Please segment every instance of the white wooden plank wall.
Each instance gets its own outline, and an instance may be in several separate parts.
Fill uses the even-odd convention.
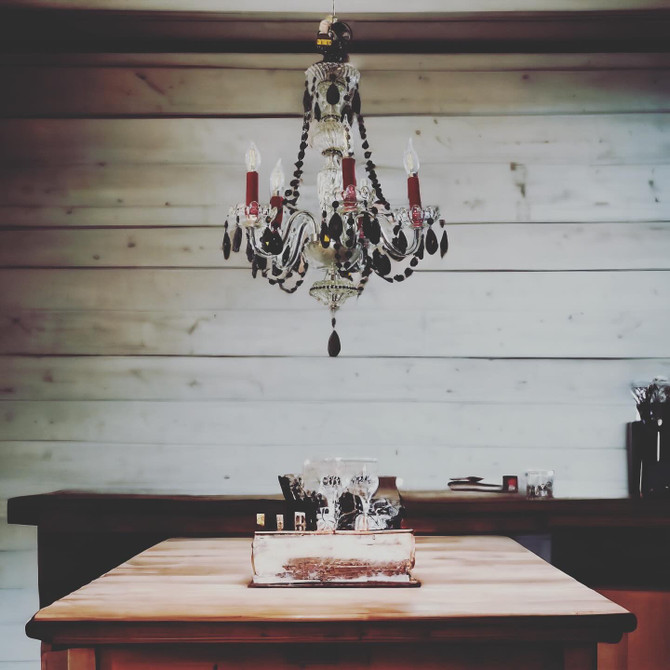
[[[475,474],[495,478],[536,466],[556,468],[559,496],[618,496],[626,494],[625,423],[636,418],[628,383],[670,371],[670,58],[659,55],[605,55],[362,57],[362,91],[371,142],[387,194],[400,205],[404,191],[401,155],[409,135],[421,156],[423,200],[439,203],[450,226],[451,249],[445,261],[432,259],[409,281],[396,287],[372,280],[360,301],[345,306],[338,320],[344,350],[337,360],[325,356],[330,316],[303,291],[290,298],[250,275],[240,257],[225,265],[218,249],[226,208],[243,196],[243,153],[253,137],[264,155],[262,183],[279,155],[288,165],[297,150],[302,71],[309,57],[173,55],[14,57],[0,67],[0,286],[0,498],[68,488],[226,493],[276,493],[276,473],[299,469],[303,458],[316,454],[371,455],[413,488],[443,488],[450,476]],[[25,639],[22,627],[37,606],[34,528],[11,528],[0,518],[0,670],[37,668],[38,646]]]

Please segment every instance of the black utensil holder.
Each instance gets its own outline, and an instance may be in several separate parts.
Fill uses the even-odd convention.
[[[659,426],[638,421],[628,424],[627,448],[628,456],[628,488],[630,497],[657,498],[670,498],[670,436],[666,425]],[[659,457],[659,433],[660,435],[660,461]]]

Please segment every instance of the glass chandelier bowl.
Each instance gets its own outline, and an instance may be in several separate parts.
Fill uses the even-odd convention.
[[[410,277],[425,254],[446,254],[448,247],[447,235],[437,207],[422,205],[418,178],[419,160],[410,140],[403,161],[406,169],[408,206],[393,210],[383,193],[376,171],[361,109],[359,89],[360,72],[347,61],[346,47],[351,35],[349,27],[332,15],[320,22],[316,48],[324,55],[324,60],[307,68],[303,102],[303,122],[295,168],[286,191],[280,162],[272,171],[270,203],[259,203],[258,186],[259,150],[253,143],[247,154],[247,185],[245,202],[232,207],[225,223],[222,247],[225,259],[244,248],[255,278],[258,273],[285,292],[292,293],[303,283],[310,262],[326,270],[326,277],[313,284],[310,294],[331,309],[333,330],[328,349],[332,357],[341,351],[335,325],[334,313],[348,297],[360,295],[371,275],[375,274],[388,282],[401,282]],[[308,146],[322,155],[323,165],[317,176],[318,211],[313,213],[298,207],[305,154]],[[352,141],[354,130],[360,136],[365,176],[358,181]],[[434,229],[439,221],[440,241]],[[335,338],[338,346],[330,346]]]

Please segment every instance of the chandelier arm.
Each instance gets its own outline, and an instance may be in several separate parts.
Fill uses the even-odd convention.
[[[401,258],[405,258],[414,254],[418,250],[423,233],[423,228],[413,228],[414,236],[411,244],[403,251],[396,247],[393,243],[392,239],[389,239],[383,227],[380,226],[382,245],[385,251],[388,251],[392,254]],[[388,223],[388,218],[387,216],[379,214],[383,216]]]
[[[286,234],[284,238],[284,245],[288,242],[292,234],[294,239],[293,249],[289,259],[286,264],[282,263],[282,267],[290,269],[293,268],[301,253],[305,242],[305,231],[309,236],[311,232],[307,230],[310,225],[312,229],[311,234],[314,238],[317,234],[316,222],[311,213],[301,210],[294,213],[289,219]],[[297,228],[294,233],[293,225],[300,216],[304,219],[302,223],[297,224]]]
[[[285,272],[291,269],[296,263],[304,245],[305,231],[310,225],[312,229],[311,234],[316,236],[316,224],[312,215],[308,212],[304,210],[300,210],[291,215],[288,221],[285,233],[282,239],[282,253],[274,254],[263,247],[262,240],[257,239],[257,227],[250,227],[249,232],[249,238],[254,253],[268,259],[273,259],[274,264]],[[281,258],[288,244],[292,249],[289,259],[285,264]],[[296,223],[300,217],[303,220]]]

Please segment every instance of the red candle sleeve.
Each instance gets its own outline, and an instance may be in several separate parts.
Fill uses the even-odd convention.
[[[408,192],[408,196],[409,204],[410,208],[416,206],[421,207],[421,199],[420,192],[419,179],[418,175],[414,174],[409,176],[408,177],[407,182]]]
[[[246,173],[246,204],[247,206],[251,204],[251,202],[258,202],[258,172],[254,171],[250,171]]]
[[[343,157],[342,160],[343,189],[345,189],[351,185],[356,186],[355,159],[352,157]]]
[[[283,216],[283,197],[280,195],[273,195],[270,199],[270,206],[273,208],[277,208],[277,213],[273,221],[274,224],[281,224]]]

